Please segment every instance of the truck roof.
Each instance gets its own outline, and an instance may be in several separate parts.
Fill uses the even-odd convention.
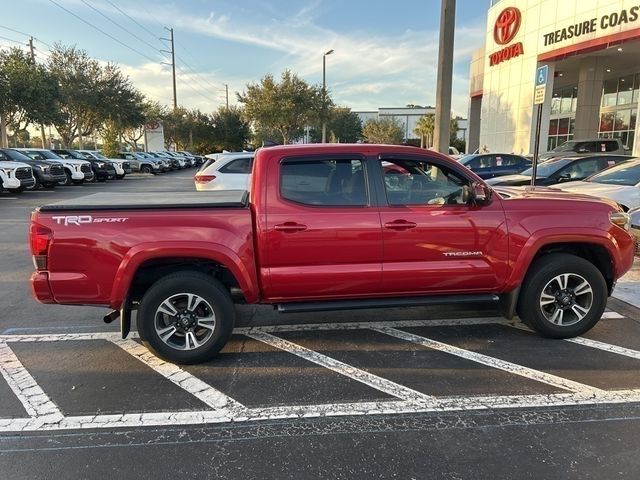
[[[412,146],[398,145],[368,144],[362,144],[356,143],[354,144],[338,143],[336,144],[303,144],[281,145],[261,148],[259,151],[273,153],[278,153],[284,155],[289,155],[299,153],[303,154],[324,153],[347,153],[374,154],[395,153],[418,154],[429,154],[442,155],[434,150],[427,150]]]

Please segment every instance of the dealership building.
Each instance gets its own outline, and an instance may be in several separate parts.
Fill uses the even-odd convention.
[[[548,64],[546,90],[542,107],[540,151],[546,151],[566,141],[601,137],[618,138],[636,155],[640,157],[640,129],[636,127],[639,114],[640,70],[640,0],[493,0],[488,12],[485,46],[474,52],[470,69],[469,152],[486,145],[491,151],[531,153],[534,147],[537,106],[533,103],[537,68]]]

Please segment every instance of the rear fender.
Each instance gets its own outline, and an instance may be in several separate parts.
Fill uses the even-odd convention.
[[[239,286],[243,292],[247,303],[256,303],[259,299],[259,290],[256,277],[256,272],[252,252],[245,252],[244,257],[224,246],[216,243],[194,242],[187,242],[177,245],[173,242],[150,242],[137,245],[126,253],[115,276],[110,298],[110,307],[118,311],[122,306],[123,302],[127,295],[136,273],[142,264],[150,260],[159,260],[165,258],[198,258],[210,260],[229,269],[237,281]]]

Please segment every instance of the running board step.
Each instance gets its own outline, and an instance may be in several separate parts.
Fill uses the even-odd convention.
[[[449,304],[482,303],[499,301],[499,296],[491,294],[474,294],[470,295],[457,295],[414,297],[390,298],[358,299],[331,301],[299,302],[276,304],[277,311],[281,313],[298,313],[324,311],[346,310],[379,308],[410,307]]]

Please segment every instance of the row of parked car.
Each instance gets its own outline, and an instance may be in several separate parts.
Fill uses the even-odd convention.
[[[90,150],[56,149],[22,148],[0,149],[0,191],[5,190],[15,193],[41,188],[50,189],[58,185],[80,185],[86,182],[103,182],[109,180],[123,180],[127,174],[136,173],[157,174],[185,168],[198,167],[204,162],[204,158],[187,152],[171,152],[167,151],[151,152],[120,152],[117,158],[107,158],[98,151]]]

